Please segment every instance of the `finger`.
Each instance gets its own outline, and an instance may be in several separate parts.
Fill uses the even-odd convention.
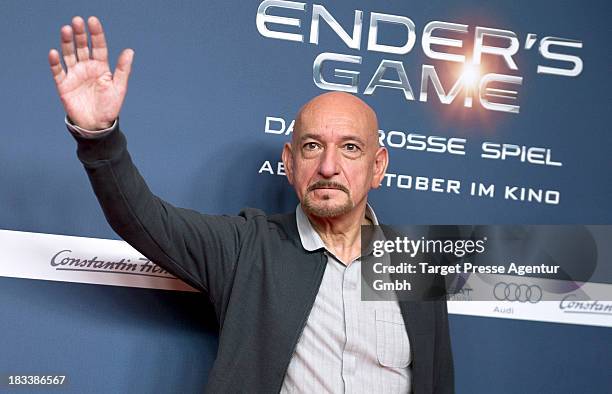
[[[71,25],[66,25],[61,28],[60,32],[61,40],[61,48],[64,61],[65,65],[69,69],[76,64],[77,60],[74,48],[73,33]]]
[[[49,63],[52,74],[55,81],[58,86],[62,82],[66,75],[64,70],[60,62],[60,58],[59,53],[56,49],[51,49],[49,53],[48,58]]]
[[[97,17],[91,16],[88,20],[88,26],[90,34],[92,45],[92,55],[93,59],[105,62],[109,61],[108,60],[108,51],[105,37],[103,29],[101,24]]]
[[[117,64],[113,77],[114,80],[124,92],[127,88],[128,79],[130,73],[134,55],[134,50],[130,49],[123,50],[118,59]]]
[[[72,20],[72,26],[76,43],[76,50],[78,61],[85,61],[89,60],[89,53],[88,44],[87,33],[85,29],[85,23],[82,17],[76,15]]]

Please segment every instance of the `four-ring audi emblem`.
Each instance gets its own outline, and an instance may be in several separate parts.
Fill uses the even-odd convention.
[[[504,301],[516,301],[524,303],[526,302],[535,303],[539,302],[542,298],[542,289],[536,285],[531,285],[502,282],[498,282],[494,288],[494,295],[497,300]]]

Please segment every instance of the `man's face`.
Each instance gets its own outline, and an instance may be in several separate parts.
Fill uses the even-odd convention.
[[[283,151],[283,160],[289,182],[293,185],[305,211],[320,217],[336,217],[347,213],[357,207],[365,206],[368,191],[379,186],[387,166],[387,150],[379,146],[376,118],[372,110],[364,103],[355,97],[344,93],[328,93],[314,99],[305,106],[298,115],[291,144],[286,144]]]

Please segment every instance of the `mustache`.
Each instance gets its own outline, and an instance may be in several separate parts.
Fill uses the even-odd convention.
[[[307,191],[309,192],[316,189],[325,188],[337,189],[343,191],[348,194],[349,192],[348,188],[338,182],[325,180],[320,180],[308,186]]]

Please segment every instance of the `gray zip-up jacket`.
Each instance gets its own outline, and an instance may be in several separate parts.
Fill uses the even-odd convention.
[[[126,140],[117,123],[114,130],[100,138],[89,139],[73,134],[78,143],[78,156],[85,168],[108,222],[120,236],[145,256],[198,289],[207,293],[214,306],[220,328],[218,354],[207,383],[207,392],[222,393],[246,392],[269,393],[279,392],[291,358],[315,300],[324,273],[326,258],[322,251],[307,252],[301,245],[294,213],[268,216],[262,210],[246,208],[237,216],[205,215],[192,210],[175,207],[152,194],[129,157]],[[449,339],[446,303],[435,301],[422,302],[401,302],[400,307],[411,344],[412,358],[412,392],[417,394],[434,393],[450,393],[454,391],[453,364]]]

